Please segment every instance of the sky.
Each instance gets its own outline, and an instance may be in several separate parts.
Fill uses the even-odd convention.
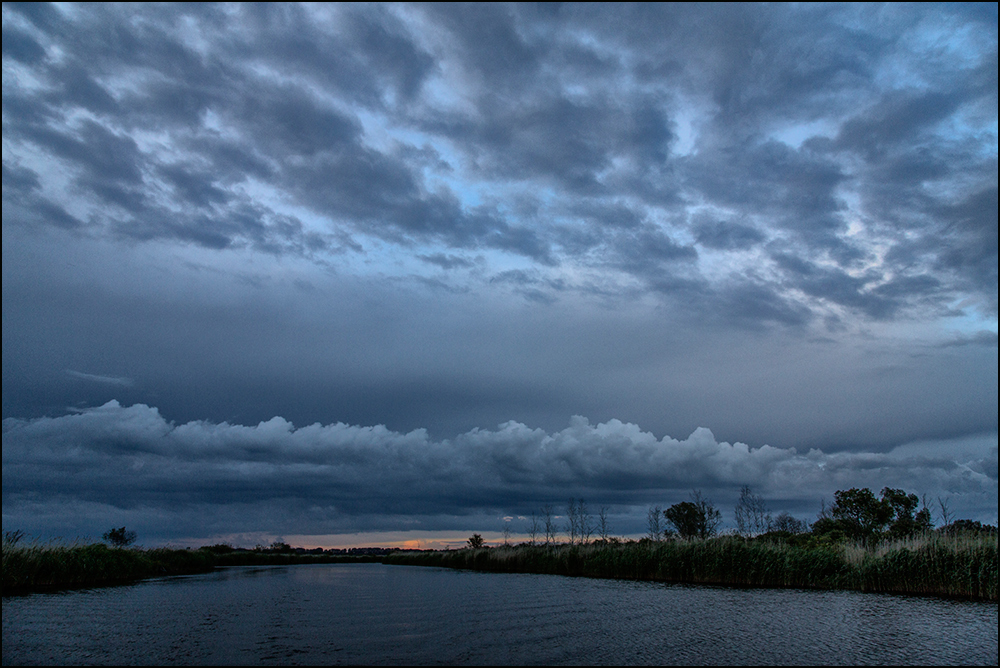
[[[997,4],[848,5],[65,5],[3,4],[2,384],[3,530],[74,541],[126,524],[146,544],[266,543],[276,539],[309,546],[457,544],[474,531],[496,541],[505,522],[518,537],[546,505],[562,516],[570,498],[584,499],[593,516],[605,507],[614,535],[643,535],[648,508],[686,501],[696,489],[720,508],[727,528],[742,485],[765,497],[770,508],[811,522],[837,489],[895,487],[924,496],[938,517],[940,498],[955,516],[997,523]]]

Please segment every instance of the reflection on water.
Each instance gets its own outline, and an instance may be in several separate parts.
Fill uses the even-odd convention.
[[[345,663],[550,664],[997,664],[998,605],[871,594],[785,590],[748,590],[531,575],[495,574],[373,564],[232,568],[205,575],[152,580],[128,586],[26,596],[3,599],[3,664],[290,664]]]

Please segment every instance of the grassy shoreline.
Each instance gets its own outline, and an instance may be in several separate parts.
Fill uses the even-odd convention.
[[[112,548],[102,544],[69,545],[3,545],[3,596],[36,591],[129,583],[146,578],[209,572],[224,566],[378,562],[393,565],[414,565],[513,573],[527,573],[747,587],[838,589],[997,601],[998,581],[997,536],[933,534],[867,547],[858,543],[802,544],[774,539],[749,540],[733,536],[696,540],[650,541],[603,544],[504,547],[442,551],[403,551],[380,555],[306,554],[237,550],[220,554],[207,549],[192,550]]]
[[[997,537],[931,535],[876,545],[870,548],[850,543],[808,547],[767,540],[750,540],[729,536],[708,539],[597,545],[523,546],[389,555],[382,560],[388,564],[433,566],[496,572],[510,572],[748,587],[838,589],[997,601]]]
[[[195,550],[162,548],[114,548],[98,543],[69,545],[53,544],[3,545],[2,566],[2,596],[9,596],[41,591],[125,584],[149,578],[210,572],[219,567],[254,565],[279,565],[333,563],[367,563],[381,561],[377,556],[357,555],[278,553],[242,550],[220,554],[204,549]]]

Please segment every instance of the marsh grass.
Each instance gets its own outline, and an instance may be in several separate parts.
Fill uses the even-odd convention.
[[[87,586],[121,583],[151,577],[210,571],[214,566],[214,558],[209,554],[191,550],[111,548],[103,544],[18,542],[5,539],[2,548],[2,581],[4,594],[43,588]]]
[[[277,553],[253,550],[232,550],[220,553],[207,549],[134,548],[110,547],[102,543],[24,541],[19,531],[5,534],[2,546],[2,590],[4,595],[49,589],[97,586],[124,583],[152,577],[209,572],[216,567],[253,565],[276,566],[297,564],[378,562],[378,556],[360,555]]]
[[[829,543],[766,538],[749,540],[730,535],[709,539],[628,542],[615,545],[595,543],[583,545],[519,546],[448,551],[396,552],[381,556],[283,554],[242,550],[219,554],[210,550],[115,548],[100,544],[28,542],[6,536],[3,542],[2,577],[4,595],[47,588],[79,587],[123,583],[150,577],[206,572],[217,566],[380,562],[388,564],[433,566],[498,572],[555,574],[573,576],[754,587],[838,589],[940,596],[997,601],[998,554],[996,534],[932,534],[868,545],[861,543]]]
[[[680,540],[600,545],[517,546],[486,549],[394,554],[383,558],[384,563],[436,566],[502,572],[543,573],[576,576],[751,587],[783,587],[850,590],[944,596],[997,601],[997,540],[996,536],[951,536],[931,535],[868,546],[857,543],[799,546],[780,540],[747,540],[733,535],[703,540]]]

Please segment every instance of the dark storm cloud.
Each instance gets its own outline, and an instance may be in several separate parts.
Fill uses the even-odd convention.
[[[738,280],[721,288],[715,298],[726,307],[719,311],[727,320],[727,324],[753,327],[769,323],[798,327],[806,324],[810,319],[810,313],[807,307],[783,296],[781,293],[762,281]]]
[[[633,159],[638,162],[664,163],[672,137],[668,120],[662,111],[649,103],[638,102],[635,106],[623,107],[613,99],[595,99],[579,102],[561,97],[529,101],[483,99],[487,118],[463,119],[447,124],[432,124],[428,126],[452,140],[466,145],[479,156],[475,167],[487,177],[517,180],[540,178],[553,183],[573,194],[608,195],[613,191],[600,179],[600,173],[611,167],[613,159]]]
[[[996,447],[985,442],[956,451],[950,459],[904,448],[885,454],[832,454],[719,442],[708,429],[699,429],[683,440],[660,438],[617,420],[595,425],[577,416],[562,430],[550,433],[511,421],[493,430],[476,429],[450,440],[434,441],[422,430],[402,434],[382,427],[353,427],[342,423],[296,427],[279,417],[253,426],[198,422],[176,425],[163,419],[154,407],[109,404],[56,419],[4,420],[4,516],[29,509],[36,489],[58,489],[60,503],[91,504],[132,512],[135,517],[200,505],[207,524],[228,507],[254,497],[256,508],[325,507],[336,511],[323,519],[296,520],[294,527],[257,526],[257,531],[356,531],[356,521],[371,513],[397,517],[396,530],[422,516],[461,516],[499,508],[521,513],[569,495],[584,495],[594,503],[636,506],[685,495],[693,485],[715,493],[749,483],[768,495],[779,491],[784,499],[811,499],[846,483],[946,489],[974,508],[996,492]]]
[[[727,147],[717,151],[705,151],[692,161],[689,172],[693,184],[711,201],[725,207],[731,207],[743,213],[766,217],[772,226],[792,231],[811,247],[825,248],[843,246],[844,242],[835,235],[847,226],[839,214],[843,206],[835,192],[845,177],[839,165],[828,159],[807,150],[795,150],[777,141],[767,141],[741,146]]]
[[[415,44],[410,34],[411,30],[383,7],[342,7],[335,20],[328,23],[303,7],[258,5],[241,8],[237,20],[244,29],[230,45],[232,56],[274,66],[278,70],[313,80],[325,88],[330,88],[366,106],[381,107],[389,101],[384,99],[390,95],[405,103],[418,93],[422,84],[435,65],[432,58]]]
[[[39,195],[40,183],[38,174],[30,169],[3,162],[3,193],[4,221],[13,225],[37,226],[42,225],[53,225],[57,227],[70,230],[82,227],[84,223],[60,206]]]
[[[896,306],[885,296],[892,294],[908,294],[906,287],[925,288],[925,284],[920,281],[910,281],[908,286],[898,281],[894,289],[886,289],[876,293],[866,290],[867,286],[874,276],[856,277],[836,268],[821,268],[795,257],[779,254],[774,258],[778,266],[783,269],[797,288],[812,296],[832,301],[864,312],[874,318],[883,318],[890,315]]]
[[[721,220],[702,220],[693,227],[698,243],[709,248],[723,250],[747,249],[765,240],[764,234],[752,226]]]
[[[458,256],[439,253],[427,255],[419,255],[418,258],[430,264],[436,265],[445,270],[449,270],[457,268],[470,268],[476,265],[473,261]]]

